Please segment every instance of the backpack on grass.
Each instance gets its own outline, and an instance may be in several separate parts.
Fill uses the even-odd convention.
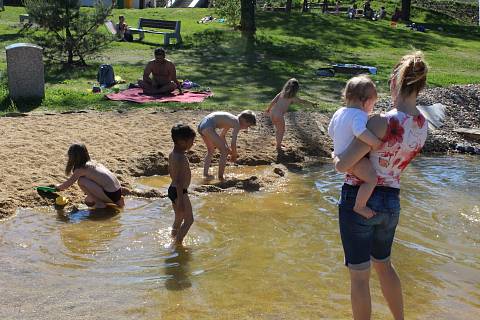
[[[97,75],[97,81],[99,82],[100,86],[107,87],[113,86],[115,83],[115,78],[114,71],[112,66],[107,64],[101,64],[99,68]]]

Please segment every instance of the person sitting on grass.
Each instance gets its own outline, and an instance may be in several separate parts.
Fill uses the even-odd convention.
[[[402,11],[397,8],[395,8],[395,10],[392,16],[391,21],[391,26],[396,28],[397,24],[401,18],[402,14]]]
[[[384,6],[383,5],[377,14],[376,13],[375,19],[378,20],[384,19],[386,16],[386,11]]]
[[[124,197],[122,196],[121,185],[119,181],[114,174],[101,164],[91,161],[87,148],[84,144],[75,143],[71,145],[68,150],[68,159],[65,171],[66,175],[72,174],[65,182],[59,185],[55,186],[56,190],[61,191],[66,189],[73,185],[77,181],[80,188],[86,195],[85,202],[89,207],[101,208],[105,208],[107,203],[112,203],[120,207],[124,207]]]
[[[174,222],[172,226],[171,236],[175,239],[176,244],[181,244],[184,238],[194,221],[191,204],[188,195],[188,189],[191,179],[191,172],[188,159],[185,154],[193,145],[195,139],[196,133],[190,126],[186,125],[178,124],[171,129],[171,136],[174,143],[173,149],[169,156],[169,163],[168,168],[170,176],[172,180],[171,184],[168,189],[168,196],[172,203],[175,215]]]
[[[162,48],[155,48],[154,53],[155,59],[151,60],[145,67],[143,75],[143,79],[139,80],[138,83],[139,87],[143,89],[144,93],[148,95],[165,94],[170,93],[177,89],[181,95],[182,93],[181,83],[177,80],[175,64],[166,58],[166,51]],[[151,74],[153,78],[149,78]]]
[[[285,131],[285,121],[284,116],[288,109],[291,104],[296,103],[307,105],[315,106],[315,103],[311,102],[307,100],[301,99],[296,96],[299,90],[299,83],[297,79],[291,77],[284,85],[281,92],[277,94],[270,104],[266,111],[270,116],[272,122],[275,128],[276,140],[276,148],[278,152],[282,152],[282,142]]]
[[[128,26],[125,21],[125,17],[122,15],[120,15],[119,18],[119,22],[116,26],[117,35],[120,41],[129,41],[129,42],[133,41],[133,36],[128,28]]]
[[[215,149],[218,148],[221,152],[219,163],[218,176],[219,180],[224,180],[224,172],[228,154],[230,154],[230,158],[232,162],[235,162],[238,156],[236,142],[238,134],[241,129],[247,129],[251,126],[256,125],[256,118],[254,113],[249,110],[243,111],[237,116],[227,112],[215,112],[211,113],[201,120],[198,126],[198,130],[207,148],[207,154],[205,158],[203,177],[211,177],[209,174],[209,170]],[[227,132],[233,128],[231,143],[231,147],[229,149],[226,139]],[[219,136],[215,129],[223,129]]]
[[[347,14],[348,18],[351,19],[355,19],[357,14],[357,4],[355,3],[348,9]]]

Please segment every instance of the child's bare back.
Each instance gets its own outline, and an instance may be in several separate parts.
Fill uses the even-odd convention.
[[[191,181],[191,171],[188,159],[184,153],[180,153],[173,151],[169,155],[169,174],[172,180],[172,186],[178,187],[177,186],[176,184],[180,184],[178,186],[184,189],[188,189]]]

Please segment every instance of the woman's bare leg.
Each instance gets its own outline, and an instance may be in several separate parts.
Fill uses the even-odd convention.
[[[395,320],[404,320],[404,315],[403,300],[401,284],[400,280],[397,274],[390,261],[385,262],[374,262],[374,266],[379,278],[383,295],[387,302],[390,309]]]
[[[371,316],[371,300],[369,284],[370,273],[370,269],[360,271],[356,270],[349,269],[350,273],[351,283],[351,300],[353,316],[353,320],[369,320]]]

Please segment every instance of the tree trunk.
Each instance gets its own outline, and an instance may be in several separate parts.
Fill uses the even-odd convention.
[[[286,3],[286,12],[289,13],[291,12],[292,6],[292,0],[287,0]]]
[[[241,0],[241,10],[240,29],[241,29],[243,33],[252,34],[254,34],[256,29],[255,22],[255,5],[256,1],[254,0]]]
[[[308,0],[304,0],[303,2],[302,11],[303,12],[308,12]]]
[[[402,20],[405,21],[410,21],[410,14],[411,4],[411,0],[402,0]]]

